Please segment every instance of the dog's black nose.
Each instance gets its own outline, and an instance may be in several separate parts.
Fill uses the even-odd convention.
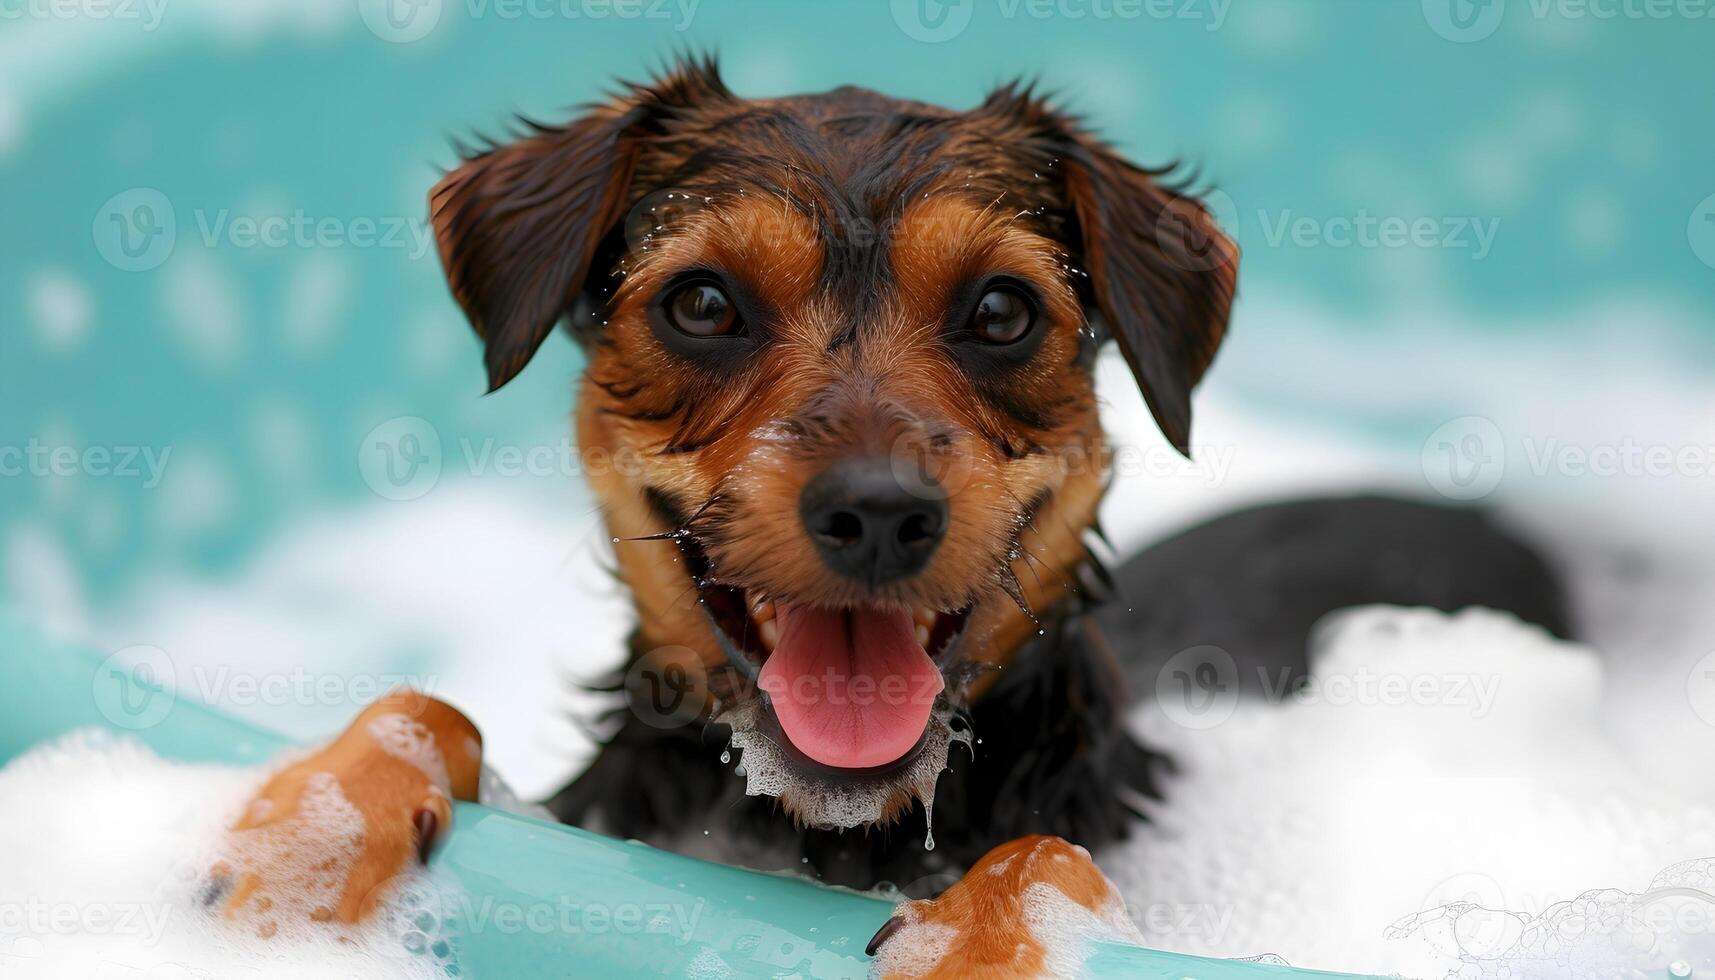
[[[836,573],[871,584],[893,580],[921,570],[946,532],[949,508],[939,485],[916,475],[902,480],[887,458],[853,458],[832,465],[807,484],[800,497],[800,517],[827,565]]]

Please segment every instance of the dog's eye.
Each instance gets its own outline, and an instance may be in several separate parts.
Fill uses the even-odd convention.
[[[733,303],[721,287],[705,282],[694,282],[680,286],[668,297],[663,306],[667,321],[678,331],[689,336],[702,338],[728,336],[738,333],[741,325]]]
[[[1005,345],[1016,343],[1029,333],[1036,320],[1036,312],[1030,299],[1015,287],[1004,285],[988,290],[981,298],[971,316],[971,329],[978,339],[990,344]]]

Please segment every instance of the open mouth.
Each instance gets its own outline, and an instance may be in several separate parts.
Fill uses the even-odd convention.
[[[767,728],[775,729],[795,763],[851,774],[870,773],[905,765],[921,750],[939,709],[946,708],[946,677],[955,676],[969,609],[947,611],[918,606],[862,605],[828,608],[708,582],[704,557],[687,537],[678,541],[701,585],[701,604],[730,663],[758,692]]]

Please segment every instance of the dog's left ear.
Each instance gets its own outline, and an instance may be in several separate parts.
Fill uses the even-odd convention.
[[[1069,208],[1077,226],[1068,243],[1089,275],[1091,299],[1123,354],[1161,431],[1180,452],[1188,455],[1192,389],[1210,365],[1225,333],[1236,286],[1238,250],[1199,201],[1158,180],[1165,173],[1136,167],[1030,91],[1013,84],[992,94],[982,108],[1027,126],[1026,147],[1050,156],[1049,166],[1061,175]]]
[[[559,128],[535,123],[524,137],[471,156],[444,177],[430,192],[430,210],[442,265],[455,298],[486,345],[485,360],[491,392],[519,373],[585,288],[599,248],[624,217],[642,144],[698,105],[731,98],[712,59],[686,58],[647,85],[632,85],[608,103],[591,107],[585,116]]]
[[[1238,250],[1199,201],[1166,188],[1151,173],[1134,166],[1094,139],[1082,138],[1063,163],[1069,199],[1079,225],[1085,265],[1097,307],[1118,344],[1162,433],[1180,452],[1189,456],[1192,390],[1209,366],[1224,336],[1236,287]]]

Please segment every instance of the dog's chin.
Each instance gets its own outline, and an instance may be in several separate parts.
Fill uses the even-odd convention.
[[[715,722],[731,728],[731,747],[740,751],[739,769],[749,795],[772,795],[800,825],[832,829],[891,823],[919,802],[932,809],[936,783],[954,742],[971,743],[969,725],[961,714],[964,688],[973,670],[961,654],[970,609],[948,611],[871,606],[828,609],[705,582],[701,590],[701,607],[732,669],[714,691],[719,701]]]

